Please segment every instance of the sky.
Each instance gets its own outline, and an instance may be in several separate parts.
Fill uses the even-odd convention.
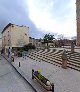
[[[5,26],[9,23],[12,23],[18,25],[25,25],[30,27],[29,32],[31,37],[40,38],[44,36],[44,35],[49,33],[54,34],[57,38],[57,36],[62,34],[63,35],[66,37],[71,38],[69,37],[76,36],[76,3],[75,5],[76,0],[0,0],[0,30],[2,31]]]

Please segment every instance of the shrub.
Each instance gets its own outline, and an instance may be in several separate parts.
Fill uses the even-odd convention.
[[[30,49],[35,49],[35,46],[31,44],[33,43],[28,43],[30,44],[26,45],[23,47],[25,51],[28,51]]]
[[[18,51],[17,53],[18,57],[22,57],[22,52]]]

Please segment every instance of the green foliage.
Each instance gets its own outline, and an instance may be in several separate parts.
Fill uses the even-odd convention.
[[[47,81],[50,81],[47,79],[39,73],[37,72],[39,71],[35,71],[34,73],[36,77],[40,80],[46,85]]]
[[[23,47],[19,47],[18,46],[17,51],[22,52],[24,51],[24,48]]]
[[[37,76],[38,78],[38,79],[42,81],[43,79],[43,77],[39,72]]]
[[[47,47],[48,45],[48,43],[54,41],[53,40],[54,38],[55,40],[54,35],[50,35],[50,32],[49,34],[45,34],[45,35],[43,39],[44,39],[44,43],[47,43]]]
[[[28,51],[30,49],[35,49],[35,46],[31,44],[33,43],[28,43],[30,44],[26,45],[23,47],[25,51]]]

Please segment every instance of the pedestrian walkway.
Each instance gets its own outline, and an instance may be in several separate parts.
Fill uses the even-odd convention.
[[[32,75],[31,76],[32,72],[32,69],[36,70],[40,69],[38,70],[41,70],[42,75],[43,75],[47,78],[53,83],[54,83],[54,92],[80,92],[80,72],[79,72],[75,70],[69,69],[71,68],[63,69],[60,67],[58,67],[49,63],[41,61],[40,62],[38,61],[33,60],[27,57],[27,59],[23,59],[22,57],[20,58],[15,58],[13,63],[12,61],[12,65],[21,73],[23,77],[25,77],[38,92],[46,92],[36,81],[31,79]],[[20,63],[20,68],[19,65],[19,61]]]
[[[21,77],[20,74],[17,73],[10,63],[6,61],[3,57],[1,57],[0,64],[0,92],[35,92],[32,88],[24,79],[24,78]]]

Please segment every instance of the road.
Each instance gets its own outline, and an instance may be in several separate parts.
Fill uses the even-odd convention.
[[[11,64],[2,57],[1,56],[0,65],[0,92],[35,92],[32,88],[27,82],[28,81],[23,80],[25,79],[21,77],[20,74],[18,74],[14,68],[13,68]]]

